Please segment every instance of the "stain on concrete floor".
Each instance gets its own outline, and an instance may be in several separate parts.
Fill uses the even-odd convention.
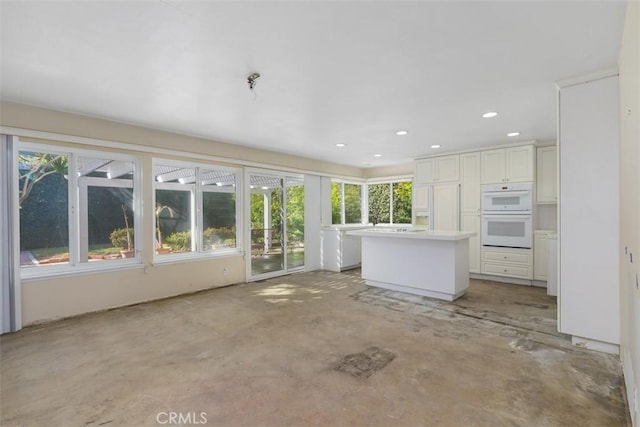
[[[364,379],[368,378],[376,372],[382,369],[396,357],[396,354],[389,351],[383,350],[373,345],[361,352],[347,355],[342,358],[336,365],[335,370],[344,372],[354,377]]]

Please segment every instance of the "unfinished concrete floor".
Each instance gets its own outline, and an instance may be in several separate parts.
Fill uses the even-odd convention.
[[[2,337],[1,426],[120,426],[167,425],[172,411],[193,424],[219,426],[388,425],[401,426],[630,426],[623,394],[621,370],[617,357],[570,346],[568,340],[555,332],[555,302],[542,289],[473,281],[467,295],[453,304],[364,286],[357,270],[346,273],[312,272],[241,285],[70,319],[26,329]]]

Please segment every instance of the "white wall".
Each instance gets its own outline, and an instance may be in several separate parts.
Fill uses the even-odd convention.
[[[304,179],[305,191],[305,271],[311,271],[321,269],[321,181],[321,177],[314,175],[306,174]]]
[[[621,193],[620,214],[620,276],[621,334],[621,356],[630,410],[635,427],[640,425],[640,399],[638,395],[640,386],[640,166],[640,2],[630,1],[628,7],[619,64],[620,76],[620,189]],[[633,263],[630,255],[633,254]]]
[[[560,124],[559,147],[560,181],[559,230],[559,328],[561,332],[594,341],[616,345],[620,342],[620,319],[618,279],[619,273],[619,142],[618,87],[617,75],[560,88],[559,115]]]

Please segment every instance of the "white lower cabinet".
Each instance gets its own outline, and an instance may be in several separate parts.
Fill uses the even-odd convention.
[[[548,281],[548,242],[550,235],[556,232],[547,230],[534,230],[534,280],[544,281]]]
[[[533,277],[533,256],[531,249],[492,247],[483,246],[481,251],[482,253],[482,273],[485,274],[509,277],[531,280]]]
[[[477,234],[473,237],[469,238],[469,271],[472,273],[480,273],[481,269],[480,237],[481,217],[479,213],[474,213],[464,214],[461,214],[461,231],[472,232]]]
[[[339,272],[347,269],[359,267],[361,263],[361,241],[360,237],[346,235],[346,231],[360,229],[369,227],[348,227],[344,228],[332,227],[325,227],[322,231],[322,269],[337,272]]]

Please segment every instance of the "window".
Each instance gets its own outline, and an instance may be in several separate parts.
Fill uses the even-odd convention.
[[[63,151],[54,147],[23,143],[18,155],[19,206],[21,266],[25,272],[36,269],[69,267],[82,268],[92,265],[119,262],[124,258],[135,258],[135,234],[137,206],[135,176],[137,160],[131,157],[82,150]]]
[[[332,224],[359,224],[363,222],[362,215],[362,185],[358,184],[338,182],[332,182]]]
[[[375,224],[392,224],[410,224],[412,221],[412,183],[409,181],[402,181],[398,182],[368,184],[368,197],[369,221]]]
[[[236,248],[236,175],[227,171],[203,170],[201,178],[202,179],[203,223],[204,234],[203,239],[205,251],[215,251],[221,249]]]
[[[237,208],[236,171],[166,162],[159,162],[154,165],[155,187],[155,246],[157,255],[170,255],[192,253],[215,253],[236,248],[237,242],[236,214]]]

